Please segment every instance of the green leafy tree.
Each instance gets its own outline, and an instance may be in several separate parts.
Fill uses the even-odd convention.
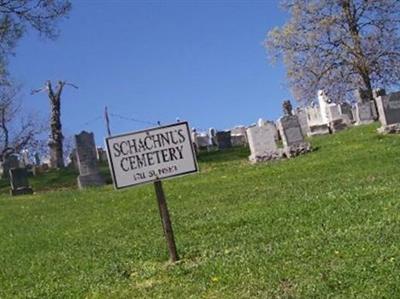
[[[352,98],[354,91],[360,88],[365,90],[368,97],[372,100],[372,90],[379,87],[390,88],[400,83],[400,41],[399,34],[400,12],[400,1],[395,0],[284,0],[281,4],[291,17],[282,27],[275,28],[269,32],[265,42],[266,47],[273,61],[282,57],[286,67],[288,82],[295,98],[302,102],[308,102],[315,98],[318,89],[324,89],[328,95],[336,101],[348,100]]]

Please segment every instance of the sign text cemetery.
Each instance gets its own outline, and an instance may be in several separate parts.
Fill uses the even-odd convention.
[[[155,128],[106,138],[106,144],[107,146],[111,170],[116,188],[122,188],[139,184],[151,182],[161,179],[197,172],[198,168],[187,122],[182,122],[173,125]]]

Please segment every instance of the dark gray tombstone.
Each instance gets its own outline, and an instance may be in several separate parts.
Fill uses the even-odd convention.
[[[2,177],[8,179],[9,177],[9,170],[13,168],[18,168],[19,166],[19,159],[17,155],[12,154],[12,155],[7,156],[5,159],[2,163],[3,172]]]
[[[278,127],[282,140],[282,141],[284,147],[284,151],[287,157],[297,156],[297,155],[305,153],[311,151],[311,145],[305,141],[297,115],[287,115],[282,117],[278,121]]]
[[[229,131],[218,131],[216,134],[216,140],[218,147],[219,150],[227,149],[232,147],[231,138],[231,132]]]
[[[340,105],[341,114],[347,116],[349,121],[352,122],[354,121],[352,108],[351,104],[346,102],[342,102]]]
[[[289,146],[304,142],[304,137],[302,133],[300,123],[299,125],[298,117],[294,115],[288,115],[280,118],[279,122],[280,124],[280,131],[282,139],[284,146]]]
[[[101,147],[97,147],[97,158],[99,162],[106,162],[107,160],[107,152]]]
[[[26,169],[24,168],[13,168],[9,170],[10,182],[11,188],[10,193],[12,196],[28,194],[33,194],[33,190],[32,189],[29,185],[28,178],[28,174]]]
[[[400,133],[400,92],[397,92],[386,95],[378,96],[376,99],[377,104],[379,113],[379,119],[381,123],[382,127],[378,131],[382,133]]]
[[[80,175],[78,177],[78,187],[81,189],[86,187],[95,186],[99,186],[104,185],[104,180],[100,175],[97,163],[97,158],[96,147],[93,133],[82,131],[81,133],[75,136],[76,152],[76,156]]]
[[[381,96],[377,98],[378,105],[380,118],[382,125],[389,125],[393,124],[400,123],[400,92],[396,92],[388,95]]]

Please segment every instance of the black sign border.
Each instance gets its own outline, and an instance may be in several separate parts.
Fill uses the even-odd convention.
[[[174,177],[187,175],[193,173],[199,172],[199,169],[197,159],[194,148],[193,142],[189,128],[189,125],[187,121],[182,121],[182,122],[170,124],[169,125],[154,127],[142,130],[110,136],[105,138],[105,141],[107,149],[107,154],[109,167],[111,171],[114,188],[118,190],[136,186],[154,183],[155,181],[169,179]],[[149,132],[166,128],[177,126],[182,124],[186,125],[187,132],[190,140],[191,149],[194,162],[195,166],[194,170],[181,173],[165,177],[158,179],[151,180],[130,185],[122,186],[123,187],[118,186],[115,177],[115,173],[114,166],[111,162],[112,160],[111,156],[109,140],[116,138],[145,132]]]

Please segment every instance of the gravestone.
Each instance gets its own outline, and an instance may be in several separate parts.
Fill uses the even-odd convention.
[[[298,118],[301,129],[303,136],[308,136],[310,130],[307,119],[307,113],[305,109],[306,108],[296,108],[295,110],[295,114]]]
[[[374,122],[374,120],[371,108],[371,104],[369,103],[357,103],[355,104],[356,120],[356,125],[370,124],[370,123]]]
[[[33,190],[32,189],[29,185],[28,178],[28,174],[26,169],[24,168],[13,168],[9,170],[10,182],[11,187],[10,194],[13,196],[27,194],[33,194]]]
[[[307,121],[309,129],[307,136],[311,137],[312,136],[329,134],[330,133],[328,124],[324,123],[321,115],[320,108],[315,106],[313,107],[307,107],[306,109]]]
[[[254,163],[267,161],[279,159],[282,157],[282,150],[277,147],[275,136],[276,128],[273,123],[266,122],[266,123],[259,125],[252,126],[246,129],[251,154],[249,157],[250,162]]]
[[[247,146],[248,142],[246,132],[246,128],[243,126],[238,126],[231,129],[231,140],[232,146]]]
[[[296,115],[287,115],[282,117],[278,121],[278,129],[283,142],[284,150],[285,155],[289,158],[311,151],[311,145],[307,142],[304,139],[298,119]]]
[[[318,97],[320,108],[322,118],[322,122],[328,124],[329,129],[333,133],[345,129],[347,126],[341,114],[339,105],[332,101],[323,90],[318,90]]]
[[[201,149],[207,149],[210,145],[210,138],[208,134],[206,133],[200,133],[196,136],[198,147]]]
[[[370,124],[370,123],[374,122],[374,117],[372,108],[373,103],[371,103],[368,92],[369,91],[358,88],[355,93],[356,98],[357,102],[355,105],[356,125]]]
[[[349,125],[354,121],[352,108],[351,104],[346,102],[343,102],[339,104],[340,115],[341,114],[345,122]]]
[[[100,162],[105,162],[109,161],[107,159],[107,152],[101,147],[97,147],[97,160]]]
[[[9,170],[13,168],[19,168],[19,159],[17,155],[14,154],[8,155],[2,163],[3,172],[2,177],[8,179],[9,177]]]
[[[104,181],[99,172],[97,161],[96,147],[93,133],[83,131],[79,134],[75,135],[76,153],[77,162],[80,175],[78,177],[78,187],[81,189],[86,187],[103,185]]]
[[[381,126],[377,131],[384,134],[389,133],[400,133],[400,92],[395,92],[393,93],[379,96],[376,98]]]
[[[216,134],[216,140],[218,147],[219,150],[222,150],[233,147],[232,146],[231,139],[231,132],[229,131],[218,131]]]

